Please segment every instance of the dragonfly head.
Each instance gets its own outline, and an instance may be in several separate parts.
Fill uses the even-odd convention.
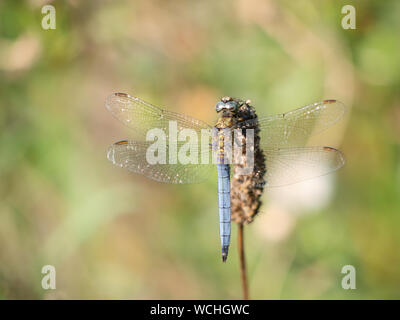
[[[232,98],[230,97],[223,97],[216,105],[216,110],[218,113],[222,111],[228,111],[232,113],[236,113],[240,106],[240,103]]]

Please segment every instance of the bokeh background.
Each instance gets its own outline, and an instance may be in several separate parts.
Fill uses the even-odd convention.
[[[104,107],[105,97],[114,92],[128,92],[152,103],[214,123],[216,117],[214,106],[221,96],[228,95],[252,100],[260,116],[286,111],[323,99],[334,98],[345,102],[349,112],[341,124],[323,135],[323,145],[340,146],[347,159],[347,165],[336,174],[265,193],[261,215],[245,231],[251,297],[259,299],[313,299],[400,298],[400,4],[399,0],[329,1],[312,0],[132,1],[27,1],[1,0],[0,9],[0,299],[218,299],[241,298],[235,225],[229,259],[226,264],[221,264],[218,231],[216,179],[203,184],[179,186],[160,184],[113,166],[106,158],[106,148],[112,143],[130,136],[129,130],[113,118]],[[353,4],[357,11],[357,30],[344,30],[341,25],[342,6]],[[55,265],[57,273],[57,290],[43,290],[41,269],[46,264]],[[56,30],[43,30],[41,8],[49,2],[56,7]],[[357,271],[356,290],[343,290],[341,268],[352,264]]]

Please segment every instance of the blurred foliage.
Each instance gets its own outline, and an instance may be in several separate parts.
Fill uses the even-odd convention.
[[[105,150],[112,142],[129,137],[129,132],[104,109],[104,98],[112,92],[127,92],[172,110],[189,114],[212,123],[216,120],[214,105],[221,96],[230,95],[252,100],[260,115],[281,112],[326,98],[340,99],[350,108],[346,132],[336,130],[332,144],[343,138],[341,147],[348,164],[333,178],[328,178],[326,192],[321,194],[324,184],[308,188],[303,198],[287,197],[292,209],[272,203],[267,193],[263,211],[253,224],[245,229],[251,296],[260,299],[400,298],[400,36],[400,4],[399,0],[331,1],[308,0],[138,1],[53,1],[57,14],[57,30],[43,30],[41,8],[47,1],[32,0],[28,1],[2,0],[0,4],[0,197],[0,298],[61,299],[65,298],[182,299],[241,298],[235,228],[228,264],[220,263],[218,230],[216,182],[187,186],[162,185],[112,166],[106,159]],[[41,267],[47,264],[55,265],[57,272],[57,290],[44,291],[41,287]],[[341,7],[352,3],[357,9],[357,30],[344,30],[341,26]],[[341,268],[349,263],[357,269],[357,290],[341,289]]]

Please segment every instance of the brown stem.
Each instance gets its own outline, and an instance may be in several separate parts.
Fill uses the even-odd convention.
[[[249,299],[248,286],[246,271],[245,255],[244,248],[244,238],[243,234],[244,230],[244,226],[242,223],[238,223],[238,246],[240,263],[241,279],[242,285],[243,297],[244,301]]]

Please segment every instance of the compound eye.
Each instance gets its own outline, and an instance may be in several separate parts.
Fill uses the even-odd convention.
[[[236,101],[230,101],[226,103],[226,108],[230,111],[236,111],[238,109],[238,105]]]
[[[225,103],[224,103],[221,101],[220,101],[216,104],[216,108],[215,106],[217,112],[219,112],[223,109],[225,108]]]

